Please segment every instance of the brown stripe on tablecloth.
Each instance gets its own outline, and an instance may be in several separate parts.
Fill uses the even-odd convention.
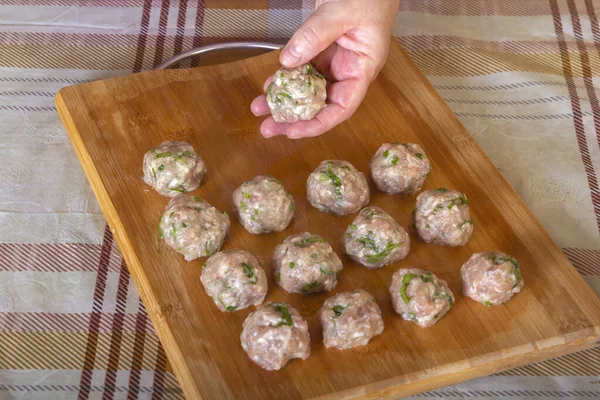
[[[119,367],[119,358],[121,350],[121,344],[123,332],[123,322],[127,298],[130,275],[124,260],[121,266],[121,271],[119,277],[114,318],[113,316],[112,332],[110,342],[108,365],[106,369],[105,382],[106,389],[103,395],[103,400],[111,400],[114,396],[114,391],[116,380],[116,374]]]
[[[130,370],[130,375],[128,384],[129,388],[127,399],[130,400],[135,400],[138,396],[140,379],[140,375],[142,368],[142,364],[144,353],[147,319],[147,313],[144,305],[141,299],[139,299],[138,313],[136,319],[134,345],[132,359],[132,364]]]
[[[76,6],[97,7],[137,7],[142,6],[144,0],[86,0],[84,5],[80,1],[66,0],[0,0],[0,5],[30,6],[40,6],[44,7],[47,6],[72,7]]]
[[[562,249],[563,252],[571,262],[582,275],[600,275],[600,250],[596,250],[577,248],[572,248],[568,247]]]
[[[136,73],[141,71],[143,64],[145,54],[147,38],[148,30],[149,23],[152,4],[152,0],[144,0],[139,37],[138,35],[137,49],[134,64],[132,70],[132,72]]]
[[[80,390],[78,399],[81,400],[89,398],[91,380],[95,362],[98,339],[98,328],[101,315],[104,295],[106,287],[106,281],[108,270],[108,266],[113,243],[113,238],[112,233],[108,225],[106,225],[103,238],[102,250],[100,256],[98,270],[94,292],[92,312],[90,318],[86,348],[82,373],[80,381]]]
[[[504,376],[596,376],[600,376],[600,347],[598,347],[540,362],[517,368],[497,374]]]
[[[164,52],[166,32],[170,7],[170,0],[163,0],[161,3],[158,31],[155,50],[153,63],[151,67],[156,67],[157,65],[161,64]]]
[[[583,74],[584,82],[591,106],[593,111],[594,127],[599,147],[600,149],[600,107],[593,82],[592,71],[590,63],[590,58],[583,38],[583,34],[579,15],[574,0],[568,0],[568,6],[571,18],[574,33],[579,51]]]
[[[61,332],[65,333],[82,332],[87,332],[91,313],[64,313],[42,312],[0,312],[0,330],[5,330],[25,332]],[[111,332],[115,313],[103,313],[102,317],[99,322],[98,331],[102,333]],[[124,331],[131,332],[136,332],[137,314],[124,314],[122,326]],[[151,324],[147,328],[147,334],[157,334]]]
[[[590,0],[585,0],[586,9],[589,18],[594,39],[594,45],[598,54],[600,54],[600,28],[597,17],[596,12],[594,8],[593,2]],[[596,134],[598,139],[598,143],[600,147],[600,130],[596,126]],[[594,88],[592,83],[592,90],[595,92]],[[598,103],[597,99],[595,103]]]
[[[206,0],[198,0],[197,4],[197,8],[195,22],[195,27],[193,43],[193,48],[199,47],[202,43],[203,30],[204,24],[205,12],[206,4]],[[191,67],[197,67],[199,62],[197,57],[192,59],[191,63]]]
[[[179,3],[176,34],[175,38],[173,55],[181,54],[183,47],[183,40],[185,32],[186,15],[187,9],[187,4],[188,4],[187,0],[180,0]]]
[[[402,0],[400,3],[400,10],[448,16],[452,15],[457,16],[532,16],[551,14],[551,10],[546,0],[502,0],[498,1],[480,0]],[[560,0],[562,4],[565,0]]]
[[[167,361],[165,352],[160,342],[157,354],[156,365],[154,375],[153,386],[155,389],[152,396],[152,400],[157,400],[162,399],[163,395],[164,385],[164,380]]]
[[[570,56],[564,41],[563,29],[560,12],[558,8],[557,0],[550,0],[552,11],[555,30],[561,52],[561,57],[563,72],[571,100],[571,104],[573,112],[574,125],[578,144],[582,160],[588,181],[598,229],[600,232],[600,190],[594,167],[592,162],[586,140],[582,117],[581,108],[573,78]]]

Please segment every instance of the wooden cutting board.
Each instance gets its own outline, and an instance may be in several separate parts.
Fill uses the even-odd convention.
[[[397,398],[559,355],[595,346],[600,333],[600,302],[525,205],[396,42],[384,69],[371,87],[363,105],[350,120],[319,138],[301,140],[263,139],[258,132],[259,120],[248,111],[251,100],[261,92],[264,79],[279,67],[275,52],[228,64],[193,69],[154,71],[65,88],[56,96],[58,110],[128,266],[187,399],[345,398]],[[221,210],[231,211],[231,194],[237,186],[259,174],[270,174],[281,180],[297,201],[296,220],[283,232],[253,237],[234,219],[224,249],[243,248],[257,255],[269,270],[273,248],[291,233],[309,231],[325,236],[345,262],[338,287],[331,293],[308,295],[288,295],[270,279],[267,301],[285,301],[296,307],[309,322],[313,353],[307,361],[294,360],[279,372],[266,372],[250,361],[242,349],[239,338],[243,321],[252,309],[229,313],[219,312],[203,289],[199,279],[203,258],[189,263],[159,240],[156,224],[169,199],[160,196],[141,181],[143,153],[164,140],[183,140],[191,142],[208,166],[207,179],[196,193]],[[345,159],[367,174],[369,160],[382,142],[416,142],[424,148],[434,168],[423,189],[447,187],[467,193],[475,228],[473,238],[465,248],[449,248],[421,242],[411,233],[411,254],[403,262],[371,271],[352,262],[343,253],[342,234],[354,216],[338,217],[317,211],[307,204],[305,189],[306,176],[324,159]],[[386,330],[364,347],[343,351],[325,349],[316,314],[325,299],[340,291],[363,288],[376,296],[382,311]],[[432,328],[422,329],[394,314],[387,290],[394,271],[408,265],[430,270],[448,282],[457,299],[452,311]],[[460,267],[472,253],[496,249],[514,256],[521,263],[525,289],[505,306],[489,308],[461,296]],[[388,196],[372,188],[371,204],[384,208],[407,229],[416,196]]]

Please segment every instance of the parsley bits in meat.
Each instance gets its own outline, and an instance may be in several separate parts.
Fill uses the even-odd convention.
[[[159,223],[159,227],[165,243],[183,255],[188,262],[200,257],[207,257],[219,251],[229,230],[230,222],[227,216],[204,200],[196,196],[183,194],[171,199]]]
[[[374,337],[380,335],[384,329],[384,324],[379,306],[373,300],[373,296],[364,290],[359,289],[340,293],[326,300],[319,312],[319,317],[322,327],[324,345],[328,348],[334,347],[341,350],[365,345]]]
[[[156,148],[149,151],[145,154],[143,162],[143,179],[145,183],[153,187],[159,194],[169,197],[174,197],[182,193],[195,190],[199,187],[206,172],[206,167],[204,162],[196,153],[191,145],[186,142],[175,142],[165,141]]]
[[[391,284],[389,290],[394,310],[406,320],[415,322],[422,327],[430,327],[439,321],[450,309],[454,303],[454,297],[446,282],[437,278],[433,273],[414,268],[400,269],[393,274]]]
[[[337,286],[337,273],[342,270],[342,263],[340,259],[327,242],[320,236],[306,232],[287,237],[284,242],[277,246],[273,256],[274,268],[273,273],[277,278],[277,282],[282,288],[291,293],[307,293],[329,291]]]
[[[473,231],[473,222],[469,213],[468,200],[464,194],[454,190],[441,188],[439,189],[425,191],[418,195],[413,221],[414,226],[420,238],[427,243],[435,243],[454,247],[466,245],[470,239]]]
[[[402,260],[408,255],[410,248],[410,241],[408,233],[388,214],[382,208],[370,206],[362,209],[358,215],[347,229],[344,235],[344,242],[346,253],[355,261],[369,268],[378,268],[391,263]]]
[[[367,181],[363,173],[359,171],[349,163],[345,161],[335,160],[328,160],[322,162],[309,177],[307,181],[307,197],[310,204],[319,210],[331,212],[337,215],[346,215],[356,213],[369,202],[370,193]]]
[[[247,251],[237,249],[219,252],[208,258],[204,266],[200,279],[207,293],[213,300],[220,311],[230,311],[243,309],[253,305],[261,305],[267,293],[267,278],[265,272],[255,257]]]
[[[370,162],[370,174],[378,190],[392,195],[397,194],[411,194],[420,191],[426,178],[431,170],[431,165],[423,150],[419,145],[411,143],[404,144],[394,143],[384,143],[377,151],[375,155]]]
[[[312,120],[326,105],[325,101],[327,96],[326,89],[326,81],[322,75],[316,71],[311,64],[306,64],[292,69],[282,68],[273,75],[273,82],[267,87],[266,97],[273,119],[277,122],[284,123],[282,122],[292,123],[301,120]]]
[[[233,206],[237,217],[241,224],[252,234],[256,234],[282,231],[288,226],[294,217],[295,203],[293,196],[286,190],[281,182],[270,176],[264,176],[260,175],[249,181],[244,183],[233,192]]]
[[[307,323],[294,308],[285,303],[271,303],[259,307],[247,317],[243,324],[243,328],[240,339],[242,347],[250,359],[261,367],[267,370],[278,370],[282,368],[291,360],[295,358],[306,359],[310,356],[310,337]]]
[[[461,268],[461,274],[463,290],[464,295],[489,307],[503,304],[510,300],[516,293],[520,292],[524,284],[519,263],[512,257],[500,251],[474,253]]]

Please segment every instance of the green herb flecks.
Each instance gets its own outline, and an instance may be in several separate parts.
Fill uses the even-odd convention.
[[[182,223],[181,226],[183,228],[187,228],[188,225],[186,223]]]
[[[351,230],[356,230],[357,228],[358,227],[354,224],[350,224],[349,227]]]
[[[169,218],[172,218],[175,213],[173,210],[169,215]]]
[[[435,190],[438,192],[445,192],[449,189],[445,188],[439,188]]]
[[[400,293],[402,298],[405,303],[405,304],[409,304],[410,300],[406,292],[408,286],[413,278],[417,277],[418,275],[410,273],[409,273],[405,275],[404,276],[402,280],[402,285],[400,289]]]
[[[289,268],[292,269],[295,267],[295,263],[294,262],[290,262],[289,264]]]
[[[174,238],[176,237],[177,231],[177,230],[174,223],[173,222],[172,227],[171,233]]]
[[[490,307],[492,307],[492,303],[490,301],[486,301],[485,304],[485,306]]]
[[[497,258],[496,254],[494,253],[490,253],[488,257],[488,259],[495,263]]]
[[[385,151],[384,151],[382,155],[386,158],[389,156],[389,151],[387,150]]]
[[[377,251],[377,247],[376,244],[370,237],[366,236],[360,239],[359,240],[359,241],[364,247],[369,248],[373,250]]]
[[[422,281],[426,283],[431,281],[433,276],[431,272],[427,272],[422,275],[421,276]]]
[[[291,326],[293,325],[293,321],[288,309],[285,305],[278,303],[274,303],[273,306],[274,310],[280,313],[284,321],[276,325],[279,326],[283,326],[281,325]]]
[[[471,218],[470,220],[462,220],[464,221],[457,226],[461,227],[467,224],[471,224],[472,226],[473,222]]]
[[[416,314],[411,312],[408,313],[410,318],[412,319],[410,320],[416,321]]]
[[[415,153],[415,155],[417,158],[422,159],[424,158],[423,154],[419,153]]]
[[[162,240],[164,238],[163,233],[162,226],[161,228],[162,217],[160,217],[159,219],[158,226],[158,230],[159,236]]]
[[[371,211],[368,212],[366,216],[365,214],[365,218],[370,219],[374,216],[380,214],[376,211],[371,210]]]
[[[350,171],[350,167],[347,165],[343,165],[341,168],[341,169],[346,171]]]
[[[246,192],[242,192],[244,197],[248,199],[251,197],[250,193]]]
[[[185,192],[185,188],[181,185],[178,187],[172,188],[168,188],[172,191],[175,191],[180,193],[184,193]]]
[[[157,169],[161,172],[164,171],[165,168],[164,165],[161,164]]]
[[[445,292],[443,292],[439,294],[433,296],[433,299],[440,299],[444,300],[444,299],[448,300],[449,306],[452,307],[453,305],[453,301],[452,297],[449,293]]]
[[[244,274],[249,280],[251,284],[256,284],[257,282],[257,277],[252,267],[246,263],[242,262],[241,264],[243,269]]]
[[[319,268],[320,272],[324,275],[329,276],[331,273],[331,271],[323,268]]]
[[[395,165],[393,166],[397,165],[399,159],[397,158],[399,157],[394,156],[391,161],[392,165]]]
[[[426,229],[430,229],[430,225],[428,224],[426,224],[425,227]]]
[[[231,312],[236,310],[238,308],[235,306],[227,306],[226,309],[226,311]]]
[[[279,273],[278,272],[276,277],[278,282],[279,281],[280,283],[281,279],[281,274]]]
[[[153,175],[154,179],[158,178],[157,177],[156,172],[154,168],[151,168]]]
[[[292,97],[287,93],[283,92],[279,92],[276,96],[276,102],[281,103],[285,100],[282,99],[290,99],[291,101]]]
[[[211,244],[211,240],[208,240],[205,247],[205,253],[206,257],[210,256],[212,253],[211,248],[210,250]]]
[[[460,203],[462,205],[468,205],[468,201],[465,196],[464,194],[459,197],[451,200],[451,202],[449,206],[448,205],[448,209],[452,209],[454,205],[456,205]]]
[[[171,156],[173,154],[170,152],[162,152],[164,153],[160,153],[155,155],[155,159],[157,159]]]
[[[293,244],[297,247],[299,247],[304,248],[309,246],[314,243],[321,242],[325,242],[325,239],[319,236],[310,236],[312,237],[305,238]]]
[[[267,93],[270,97],[271,93],[271,90],[274,84],[274,82],[271,82],[268,87],[267,89]]]
[[[341,317],[342,312],[345,308],[344,306],[340,305],[335,305],[332,309],[335,314],[336,315],[332,318],[338,318],[340,315]]]
[[[387,256],[394,250],[403,244],[405,242],[401,242],[399,243],[388,243],[385,249],[378,253],[373,255],[366,255],[366,258],[367,262],[371,263],[376,263],[382,260]]]
[[[246,211],[247,209],[246,203],[244,201],[240,201],[239,204],[240,207],[242,211]]]
[[[318,283],[317,281],[313,281],[309,283],[303,285],[302,290],[303,292],[307,292],[316,287],[317,285],[318,287]]]

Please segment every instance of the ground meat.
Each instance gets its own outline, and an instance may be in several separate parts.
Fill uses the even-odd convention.
[[[274,74],[272,83],[268,86],[266,96],[267,102],[271,110],[271,114],[276,122],[285,123],[283,122],[291,123],[301,120],[310,120],[314,118],[318,112],[324,108],[327,95],[326,90],[326,81],[322,74],[317,72],[311,64],[306,64],[299,67],[291,69],[282,68]]]
[[[461,273],[464,295],[489,307],[504,304],[520,291],[524,284],[521,274],[519,263],[512,257],[500,251],[473,254],[469,259],[461,268]]]
[[[303,293],[329,291],[337,286],[337,273],[342,270],[342,262],[325,239],[320,236],[306,232],[287,237],[284,242],[276,247],[273,258],[275,280],[282,288],[291,293]]]
[[[250,181],[246,182],[236,189],[233,194],[233,206],[236,214],[241,224],[251,233],[256,234],[282,231],[288,226],[294,216],[295,203],[292,195],[286,191],[283,185],[275,178],[268,176],[258,176]]]
[[[207,257],[219,251],[224,241],[230,225],[229,217],[225,213],[220,211],[201,198],[184,194],[176,197],[171,200],[159,222],[159,233],[168,245],[184,256],[188,262],[200,257]]]
[[[192,146],[186,142],[175,142],[165,141],[157,147],[152,149],[145,154],[143,164],[143,179],[145,183],[153,187],[159,194],[169,197],[175,197],[181,193],[196,190],[200,185],[206,171],[206,167],[203,161],[195,152]]]
[[[423,150],[419,145],[411,143],[404,144],[396,143],[386,143],[380,147],[370,162],[370,170],[371,176],[378,190],[392,195],[397,194],[410,194],[418,192],[422,187],[426,177],[428,176],[431,170],[431,165]]]
[[[392,278],[392,282],[389,289],[394,309],[404,320],[413,321],[422,327],[429,327],[433,325],[450,310],[454,302],[454,297],[446,282],[437,278],[433,273],[414,268],[402,269],[395,272]]]
[[[468,200],[464,194],[454,190],[442,188],[434,190],[429,190],[421,193],[417,198],[416,208],[413,212],[413,224],[421,239],[428,243],[436,243],[453,247],[466,245],[471,237],[473,230],[473,222],[470,216],[468,205]]]
[[[244,322],[241,337],[241,343],[249,358],[263,368],[269,370],[278,370],[285,366],[289,360],[296,358],[307,359],[310,355],[310,339],[307,323],[294,308],[285,303],[271,303],[260,307],[249,315]]]
[[[345,215],[358,212],[361,208],[368,204],[370,195],[368,183],[363,173],[359,171],[349,162],[336,160],[328,160],[321,163],[309,177],[307,181],[307,197],[310,204],[314,207],[322,211],[331,212],[338,215]]]
[[[326,300],[319,312],[319,316],[323,331],[323,341],[327,348],[333,347],[341,350],[359,346],[366,345],[372,338],[381,334],[385,328],[381,312],[374,297],[364,290],[358,289],[340,293]]]
[[[345,234],[344,241],[346,253],[355,261],[370,268],[378,268],[391,263],[404,259],[408,255],[410,248],[410,241],[408,233],[389,215],[380,207],[367,207],[362,209],[359,214],[348,227]]]
[[[246,308],[252,305],[258,305],[262,303],[267,293],[267,277],[258,260],[250,253],[243,250],[236,249],[216,253],[207,260],[203,267],[201,281],[207,293],[221,311],[233,311]]]

